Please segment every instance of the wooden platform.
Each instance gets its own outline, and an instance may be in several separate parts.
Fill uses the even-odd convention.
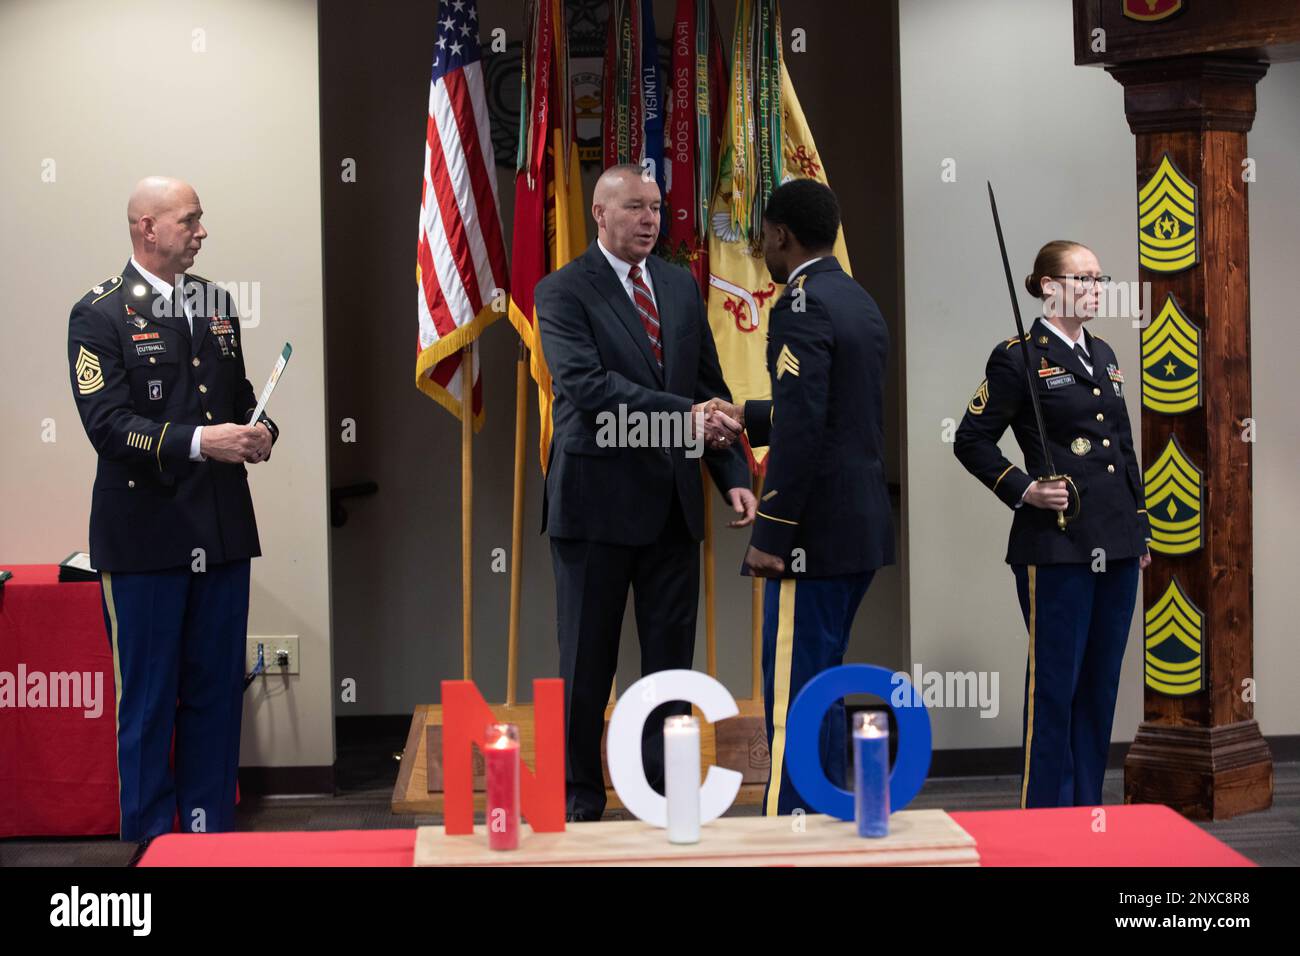
[[[488,850],[486,828],[477,826],[473,835],[447,836],[442,827],[420,827],[417,833],[413,865],[420,867],[471,866],[491,867],[514,866],[979,866],[979,856],[974,839],[943,810],[900,811],[891,816],[891,834],[881,839],[858,838],[855,824],[816,814],[802,818],[803,830],[797,830],[794,817],[723,817],[703,826],[701,842],[689,846],[668,843],[665,831],[636,820],[570,824],[562,833],[534,833],[524,824],[520,850],[506,852]]]
[[[735,804],[756,805],[761,802],[770,769],[770,756],[767,749],[762,700],[737,700],[739,716],[713,724],[701,719],[701,767],[713,764],[741,772],[744,780]],[[392,812],[399,814],[441,814],[443,810],[441,763],[441,707],[437,705],[418,705],[413,714],[392,799]],[[492,709],[498,720],[516,723],[520,728],[522,759],[531,766],[534,757],[534,732],[532,707],[526,704],[513,706],[493,705]],[[476,748],[474,752],[475,810],[484,810],[485,789],[482,758]],[[622,805],[610,784],[606,769],[607,809],[621,809]],[[611,704],[606,713],[606,724],[613,709]],[[602,736],[602,760],[604,764],[604,740]]]

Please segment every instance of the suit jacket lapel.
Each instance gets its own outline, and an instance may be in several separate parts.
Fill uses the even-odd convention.
[[[631,338],[633,347],[639,351],[656,381],[663,383],[663,375],[655,359],[647,333],[625,288],[597,245],[593,241],[584,257],[584,262],[589,279]]]

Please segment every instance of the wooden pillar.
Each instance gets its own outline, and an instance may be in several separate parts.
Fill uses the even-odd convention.
[[[1247,195],[1247,135],[1256,114],[1255,87],[1269,65],[1254,58],[1199,54],[1107,66],[1124,88],[1125,111],[1136,140],[1136,181],[1141,281],[1150,283],[1151,324],[1143,331],[1143,367],[1130,375],[1130,388],[1142,379],[1141,439],[1149,515],[1153,523],[1153,562],[1143,576],[1144,645],[1144,717],[1125,762],[1125,802],[1164,803],[1191,817],[1219,819],[1272,805],[1272,757],[1254,718],[1253,686],[1251,399]]]

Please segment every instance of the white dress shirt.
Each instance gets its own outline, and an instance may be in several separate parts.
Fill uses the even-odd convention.
[[[1063,341],[1069,350],[1073,353],[1075,344],[1083,346],[1085,351],[1087,351],[1083,334],[1081,328],[1078,340],[1072,340],[1062,331],[1051,322],[1044,318],[1043,324]],[[1090,362],[1080,359],[1081,363],[1089,374],[1093,374],[1093,368]],[[1024,501],[1024,494],[1022,494],[1022,499],[1015,507],[1018,509]],[[1026,488],[1026,495],[1029,488]]]
[[[146,269],[132,256],[129,262],[137,271],[155,290],[159,294],[171,302],[174,294],[174,285],[155,275]],[[194,430],[191,442],[189,456],[190,460],[195,461],[205,460],[200,452],[202,426],[197,426]],[[191,336],[193,335],[193,318],[184,297],[182,295],[182,307],[184,311],[189,325]]]
[[[608,250],[598,238],[597,244],[601,252],[614,270],[620,282],[635,306],[635,299],[633,285],[630,276],[632,265],[616,256]],[[638,264],[641,269],[641,279],[649,290],[657,309],[657,298],[649,271],[646,264],[648,260],[643,260]]]
[[[1068,349],[1073,353],[1076,344],[1082,346],[1087,354],[1087,347],[1085,343],[1085,338],[1081,329],[1077,340],[1070,340],[1067,335],[1054,324],[1045,318],[1043,324],[1059,338],[1066,343]],[[1093,367],[1090,361],[1081,359],[1081,363],[1090,376],[1093,374]]]
[[[791,271],[787,279],[786,285],[793,283],[799,274],[810,265],[827,257],[823,256],[819,256],[804,262]]]

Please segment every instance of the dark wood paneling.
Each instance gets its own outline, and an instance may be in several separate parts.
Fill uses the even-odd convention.
[[[1278,62],[1300,59],[1300,2],[1296,0],[1185,0],[1183,10],[1166,20],[1146,22],[1124,17],[1122,0],[1074,0],[1074,56],[1077,65],[1095,65],[1143,61],[1194,54],[1231,54]],[[1092,50],[1095,29],[1105,30],[1105,52]]]

